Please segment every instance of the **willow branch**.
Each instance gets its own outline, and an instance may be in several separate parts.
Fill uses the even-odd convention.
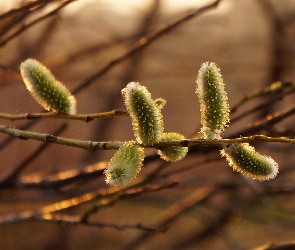
[[[127,111],[117,109],[115,110],[105,112],[89,114],[77,114],[73,115],[65,114],[58,114],[53,112],[45,113],[31,113],[17,114],[17,115],[5,113],[0,113],[0,118],[7,120],[15,121],[18,120],[30,120],[50,118],[57,119],[79,120],[86,122],[89,122],[99,118],[105,118],[119,116],[127,116],[129,115]]]
[[[48,134],[25,131],[20,130],[6,125],[0,125],[0,132],[24,140],[32,139],[33,140],[52,143],[79,148],[94,152],[99,149],[102,150],[119,149],[123,142],[117,141],[102,142],[94,141],[88,141],[72,139],[61,137],[56,136]],[[271,142],[295,144],[295,139],[286,137],[271,137],[264,135],[253,135],[251,136],[232,139],[221,139],[217,140],[205,139],[190,139],[170,141],[163,141],[147,146],[139,145],[144,147],[160,149],[165,147],[172,146],[177,146],[190,147],[199,145],[200,146],[216,146],[223,147],[224,145],[236,143],[264,142]]]
[[[63,145],[80,148],[90,151],[94,152],[98,149],[103,149],[107,150],[112,149],[118,149],[122,144],[122,142],[102,142],[86,141],[66,138],[55,136],[48,134],[39,133],[19,130],[5,125],[0,125],[0,132],[16,137],[20,139],[25,140],[32,139],[37,141],[48,142]]]

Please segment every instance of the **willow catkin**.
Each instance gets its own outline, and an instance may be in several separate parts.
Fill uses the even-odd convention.
[[[52,111],[57,113],[70,114],[76,114],[76,102],[75,98],[65,86],[61,82],[57,81],[50,71],[44,66],[36,60],[32,59],[28,59],[20,64],[20,68],[22,77],[25,84],[27,88],[37,102],[48,111]]]
[[[225,147],[221,151],[221,155],[226,157],[229,164],[235,171],[239,172],[252,179],[260,181],[264,181],[269,180],[275,178],[278,173],[278,165],[271,157],[263,155],[255,151],[254,147],[251,146],[247,143],[236,143]]]
[[[140,143],[144,145],[153,145],[153,143],[158,142],[162,135],[164,128],[163,120],[161,112],[161,105],[155,103],[151,96],[146,87],[142,86],[137,82],[131,82],[121,91],[122,93],[125,105],[132,119],[133,130],[136,140]],[[160,102],[163,103],[163,101]]]
[[[144,158],[144,148],[140,147],[133,141],[129,141],[124,143],[118,150],[112,158],[107,167],[104,173],[106,177],[106,183],[112,186],[116,186],[121,187],[126,185],[130,183],[137,175],[140,172]]]
[[[229,124],[229,108],[227,94],[220,70],[216,64],[212,62],[206,62],[201,65],[196,82],[197,83],[196,92],[198,95],[200,104],[201,120],[202,127],[201,132],[204,133],[204,138],[211,139],[221,139],[221,134]]]

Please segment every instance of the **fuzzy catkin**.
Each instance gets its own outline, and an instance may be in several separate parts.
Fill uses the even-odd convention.
[[[129,141],[124,143],[115,154],[112,158],[107,167],[104,173],[106,177],[106,183],[112,186],[116,186],[121,187],[126,185],[130,183],[137,175],[141,169],[144,158],[144,148],[140,147],[133,141]]]
[[[122,90],[122,94],[124,101],[126,107],[132,119],[133,130],[136,140],[140,143],[144,145],[153,145],[153,143],[158,142],[162,135],[164,128],[163,120],[161,112],[161,106],[165,102],[161,100],[161,105],[155,103],[152,98],[146,87],[142,86],[137,82],[131,82]]]
[[[264,181],[269,180],[275,178],[278,173],[278,165],[272,158],[268,156],[262,155],[255,151],[254,147],[251,146],[247,143],[236,143],[228,146],[221,150],[221,155],[226,157],[229,164],[235,171],[239,172],[252,179],[260,181]]]
[[[199,98],[201,115],[201,123],[203,126],[200,132],[204,133],[204,138],[211,139],[221,139],[221,134],[229,124],[229,108],[227,95],[222,77],[220,70],[216,64],[212,62],[206,62],[201,65],[196,82],[197,84],[196,92]]]
[[[176,146],[170,146],[158,151],[158,153],[160,157],[164,160],[174,162],[178,161],[184,158],[186,155],[188,151],[188,147]],[[164,141],[183,140],[186,138],[182,135],[178,133],[172,132],[168,133],[163,133],[161,140]]]
[[[76,102],[75,98],[65,86],[61,82],[57,81],[50,71],[44,66],[36,60],[32,59],[28,59],[20,64],[20,68],[22,77],[25,84],[27,88],[37,102],[48,111],[52,111],[57,113],[70,114],[76,114]]]

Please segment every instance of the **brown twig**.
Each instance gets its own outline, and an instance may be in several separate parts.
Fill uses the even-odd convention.
[[[14,8],[0,15],[0,19],[3,19],[16,14],[17,13],[23,13],[25,11],[29,11],[30,9],[34,9],[41,5],[47,4],[56,0],[37,0],[39,1],[35,1],[27,2],[23,4],[19,7],[18,8]]]
[[[166,210],[164,215],[159,219],[157,223],[156,228],[160,228],[164,229],[165,228],[172,223],[180,216],[189,209],[190,209],[194,206],[207,199],[216,192],[216,187],[208,185],[199,188],[186,197],[172,205]],[[126,249],[133,249],[140,244],[145,240],[150,237],[152,236],[152,232],[145,232],[140,235],[123,248]]]
[[[28,29],[34,25],[52,16],[53,16],[59,11],[67,5],[76,0],[67,0],[67,1],[63,3],[58,7],[52,11],[43,16],[38,18],[31,22],[27,24],[25,24],[19,28],[13,33],[6,38],[1,41],[0,42],[0,47],[5,45],[11,40],[15,38]]]
[[[73,115],[63,114],[58,114],[53,112],[45,113],[33,113],[17,114],[17,115],[5,113],[0,113],[0,119],[11,120],[9,121],[24,120],[34,120],[44,118],[42,119],[48,118],[57,119],[74,120],[78,120],[86,122],[89,122],[99,118],[106,118],[118,116],[127,116],[129,115],[127,111],[117,109],[115,110],[105,112],[90,114],[77,114]]]
[[[43,152],[47,149],[50,144],[43,144],[37,148],[34,152],[23,161],[15,168],[13,170],[9,175],[2,180],[0,180],[0,188],[5,187],[9,187],[14,186],[15,182],[17,182],[18,177],[21,172],[22,171],[37,157]],[[65,123],[59,127],[59,128],[54,131],[54,135],[55,134],[59,135],[60,134],[67,128],[67,124]],[[36,181],[35,177],[34,180]]]
[[[135,44],[133,48],[129,50],[122,55],[113,60],[109,63],[103,68],[96,73],[89,77],[81,83],[78,87],[73,90],[73,94],[77,94],[91,85],[95,81],[111,69],[116,65],[127,59],[151,44],[158,39],[164,35],[170,32],[184,23],[198,16],[203,13],[207,12],[209,10],[217,7],[221,0],[215,0],[214,2],[202,7],[195,10],[174,22],[170,24],[162,26],[159,30],[152,34],[142,38]]]

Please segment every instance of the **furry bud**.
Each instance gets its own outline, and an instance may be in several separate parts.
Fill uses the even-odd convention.
[[[57,81],[50,71],[47,68],[37,61],[33,59],[28,59],[20,64],[20,68],[22,77],[25,84],[27,88],[32,95],[38,103],[48,111],[52,111],[57,113],[70,114],[76,114],[76,102],[75,98],[69,91],[61,82]]]
[[[104,173],[106,177],[106,183],[112,186],[117,186],[121,187],[126,185],[130,183],[137,175],[141,169],[142,164],[144,159],[144,148],[140,147],[133,141],[129,141],[124,143],[115,154],[112,158],[107,167]]]
[[[270,157],[262,155],[255,151],[254,147],[251,146],[247,143],[236,143],[228,146],[221,150],[221,155],[226,157],[229,164],[235,171],[239,172],[252,179],[260,181],[264,181],[269,180],[275,178],[278,173],[278,164]]]
[[[164,103],[162,101],[156,105],[151,96],[146,87],[142,86],[137,82],[130,82],[122,91],[124,102],[130,115],[132,119],[133,130],[136,140],[140,143],[144,145],[151,145],[156,142],[158,142],[162,135],[164,128],[163,120],[161,112],[159,107]]]
[[[159,150],[158,153],[163,160],[174,162],[183,159],[186,155],[188,151],[188,147],[174,146],[170,146],[163,149],[164,150]],[[183,140],[186,138],[182,135],[177,133],[163,133],[161,140],[164,141]]]
[[[227,95],[220,70],[216,64],[212,62],[206,62],[201,65],[196,82],[197,84],[196,92],[199,98],[201,115],[201,122],[203,126],[201,132],[203,132],[206,139],[221,139],[221,134],[228,125],[229,121],[229,108]]]

